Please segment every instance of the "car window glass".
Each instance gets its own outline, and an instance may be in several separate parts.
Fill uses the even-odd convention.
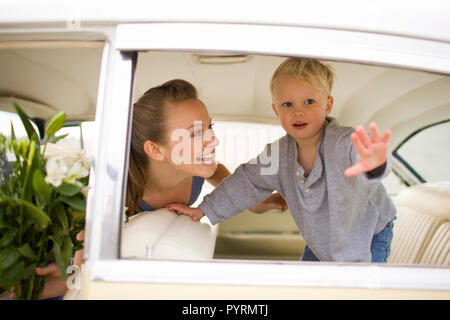
[[[284,57],[249,55],[243,63],[233,63],[226,61],[227,55],[221,56],[213,63],[206,63],[199,58],[199,54],[187,52],[156,52],[150,51],[139,53],[133,85],[133,103],[150,88],[162,84],[171,79],[183,79],[192,83],[198,90],[199,98],[206,106],[213,123],[213,130],[220,143],[215,149],[215,161],[221,163],[232,173],[243,163],[250,161],[263,151],[267,144],[275,141],[286,134],[271,107],[273,103],[269,84],[274,70],[283,61]],[[446,118],[447,109],[441,107],[450,97],[441,87],[449,85],[450,79],[444,75],[377,65],[366,65],[335,61],[324,61],[333,68],[336,74],[333,90],[334,104],[329,116],[335,118],[341,126],[350,127],[363,126],[368,132],[371,121],[377,123],[380,135],[390,129],[392,133],[389,143],[392,152],[401,143],[403,139],[418,129]],[[214,246],[212,259],[285,260],[299,261],[306,243],[289,210],[282,212],[271,210],[261,214],[256,214],[247,209],[237,215],[210,228],[214,241],[206,240],[202,244]],[[132,216],[123,227],[121,250],[122,258],[160,258],[163,252],[167,259],[190,259],[186,252],[160,251],[170,241],[189,241],[193,239],[188,232],[181,234],[164,233],[165,240],[159,243],[159,233],[166,227],[157,223],[148,225],[145,235],[132,229],[141,225]],[[381,181],[392,199],[411,184],[396,167],[399,162],[393,159],[391,172]],[[425,141],[417,140],[417,147],[401,153],[407,160],[420,159]],[[198,198],[191,206],[196,208],[215,187],[205,182]],[[427,148],[441,150],[449,145],[449,140],[441,137],[438,144]],[[449,137],[448,130],[441,129],[437,135]],[[398,241],[393,251],[401,252],[402,248]],[[208,217],[202,217],[200,225],[209,223]],[[437,173],[445,171],[445,166],[436,166]],[[433,101],[425,109],[422,101]],[[410,160],[411,166],[416,167],[417,160]],[[393,259],[394,263],[404,263],[402,259]],[[442,176],[442,180],[450,180],[448,176]],[[197,233],[195,239],[202,238]],[[434,159],[436,154],[430,151]],[[180,221],[186,221],[182,215]],[[420,165],[416,169],[421,172]]]
[[[436,125],[431,126],[419,131],[404,142],[396,152],[415,172],[427,182],[443,181],[450,180],[450,170],[447,169],[450,162],[450,120]]]
[[[285,132],[279,124],[258,123],[246,122],[213,120],[214,124],[213,126],[214,132],[220,143],[218,148],[216,148],[216,161],[223,164],[232,174],[240,164],[245,163],[254,158],[263,151],[266,145],[275,141],[285,135]],[[204,196],[212,191],[213,187],[209,184],[205,184],[200,195],[197,200],[192,206],[195,206],[201,203]]]
[[[0,111],[0,132],[6,137],[10,137],[11,133],[11,123],[14,128],[14,132],[17,139],[21,139],[27,137],[27,134],[20,118],[18,114],[2,111]],[[38,132],[38,127],[31,121],[33,128]]]
[[[92,153],[92,147],[95,131],[95,121],[84,121],[79,124],[62,127],[58,133],[58,135],[63,135],[67,134],[67,138],[77,139],[83,147],[89,157]]]
[[[26,131],[18,114],[2,111],[0,111],[0,133],[4,135],[8,140],[11,136],[11,124],[12,124],[16,138],[19,141],[27,137]],[[7,151],[7,159],[10,161],[15,161],[14,154]],[[32,121],[31,123],[37,133],[39,132],[38,127]]]

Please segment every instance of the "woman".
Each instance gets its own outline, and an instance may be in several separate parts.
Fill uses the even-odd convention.
[[[218,185],[224,178],[230,174],[223,165],[217,165],[214,159],[215,148],[219,143],[212,130],[212,123],[205,105],[198,99],[195,87],[187,81],[181,80],[173,80],[148,90],[134,105],[133,124],[130,153],[127,198],[128,215],[133,215],[141,211],[150,211],[161,208],[175,199],[192,204],[198,197],[205,179],[214,186]]]
[[[131,216],[143,211],[153,211],[171,203],[183,203],[187,205],[192,205],[198,197],[205,179],[215,187],[231,173],[222,165],[215,162],[215,148],[219,143],[213,132],[211,119],[205,106],[202,101],[198,99],[197,90],[192,84],[184,80],[175,79],[150,89],[134,104],[126,202],[127,206],[127,215]],[[37,274],[45,277],[45,284],[42,298],[52,297],[63,294],[68,290],[55,263],[48,266],[36,269]],[[270,209],[286,210],[287,206],[283,198],[278,194],[273,194],[261,203],[251,208],[255,212],[263,212]],[[80,267],[82,263],[82,249],[75,254],[75,264]],[[78,238],[83,239],[83,231]]]

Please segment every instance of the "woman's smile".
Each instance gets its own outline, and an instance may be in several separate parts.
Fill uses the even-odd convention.
[[[211,152],[213,153],[206,154],[202,157],[197,157],[196,159],[196,163],[199,163],[205,166],[209,167],[213,166],[216,162],[215,161],[215,151]]]

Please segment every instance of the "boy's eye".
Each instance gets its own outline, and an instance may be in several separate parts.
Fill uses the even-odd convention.
[[[306,99],[304,102],[305,105],[310,105],[314,103],[314,99]]]
[[[292,102],[284,102],[283,101],[282,106],[287,107],[291,107],[293,105]]]

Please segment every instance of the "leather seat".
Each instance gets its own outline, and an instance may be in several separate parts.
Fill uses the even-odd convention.
[[[389,263],[410,264],[450,265],[450,194],[450,182],[439,182],[437,183],[426,183],[412,186],[399,193],[394,202],[397,208],[397,219],[394,223],[394,235],[392,243],[391,255],[388,260]]]
[[[150,258],[159,259],[185,259],[189,260],[206,259],[211,259],[213,256],[217,233],[217,226],[213,226],[209,223],[197,222],[193,222],[190,217],[183,215],[179,215],[166,209],[159,209],[151,212],[143,212],[131,217],[128,222],[124,223],[122,231],[121,254],[122,258],[131,258],[146,259]]]

